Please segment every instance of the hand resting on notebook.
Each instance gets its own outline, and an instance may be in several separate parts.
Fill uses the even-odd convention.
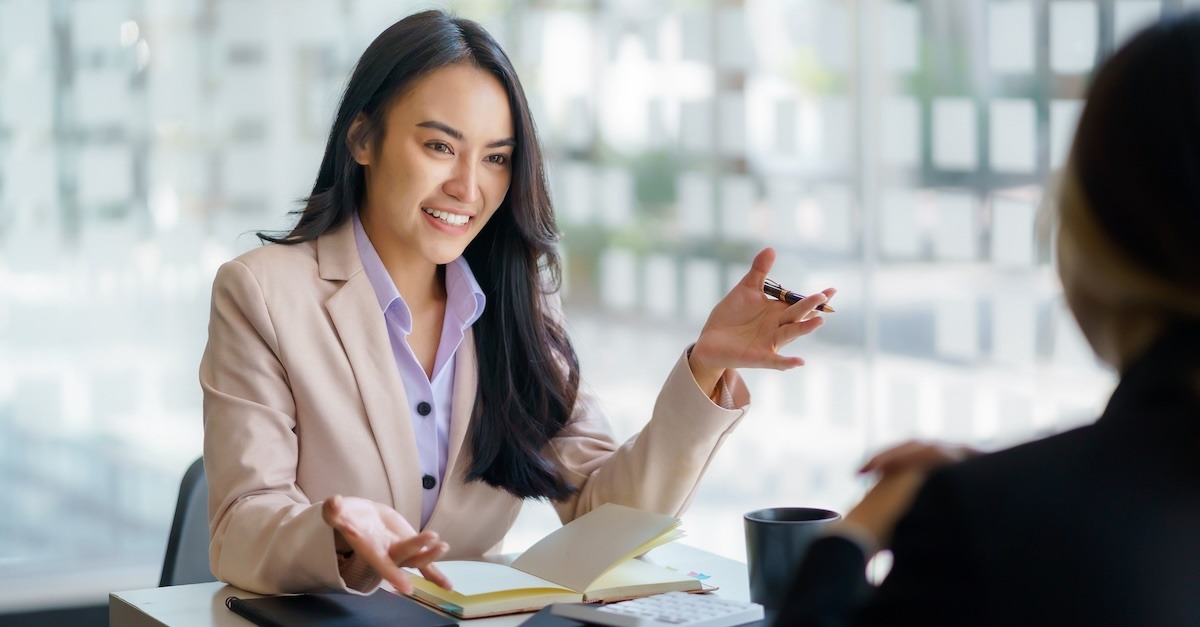
[[[335,546],[339,554],[352,552],[369,563],[379,575],[403,594],[411,594],[413,587],[402,567],[418,568],[425,578],[447,589],[451,589],[450,580],[432,563],[446,554],[450,547],[433,532],[417,533],[404,517],[387,505],[356,497],[334,496],[324,502],[322,512],[325,522],[333,528],[335,535]]]

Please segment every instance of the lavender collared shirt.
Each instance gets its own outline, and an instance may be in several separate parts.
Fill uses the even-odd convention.
[[[446,470],[455,372],[455,355],[468,329],[482,314],[485,304],[485,297],[466,261],[461,257],[445,265],[447,300],[442,332],[431,378],[427,375],[407,342],[407,337],[412,331],[412,316],[361,224],[356,213],[353,218],[357,249],[366,274],[374,290],[384,315],[394,358],[407,396],[419,458],[421,475],[409,480],[423,484],[422,512],[419,529],[424,528],[431,516],[439,496]]]

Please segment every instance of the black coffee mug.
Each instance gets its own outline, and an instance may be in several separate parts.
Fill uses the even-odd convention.
[[[824,526],[840,519],[840,514],[831,510],[799,507],[779,507],[753,511],[744,515],[750,594],[751,601],[761,604],[768,610],[778,609],[788,591],[788,587],[809,546]]]

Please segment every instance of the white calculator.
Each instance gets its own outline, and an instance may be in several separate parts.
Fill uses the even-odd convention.
[[[593,624],[620,627],[730,627],[763,619],[763,608],[760,604],[732,600],[707,594],[692,594],[681,592],[668,592],[646,597],[603,605],[597,604],[555,604],[551,610],[553,614]]]

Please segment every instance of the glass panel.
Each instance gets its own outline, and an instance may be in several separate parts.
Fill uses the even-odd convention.
[[[921,240],[917,217],[917,200],[915,190],[907,189],[886,189],[882,193],[881,204],[880,249],[888,259],[915,259],[921,254]]]
[[[932,154],[934,166],[945,170],[974,170],[978,162],[976,123],[976,108],[974,102],[968,99],[947,97],[933,99],[933,149]]]
[[[603,222],[608,227],[617,228],[633,225],[635,212],[635,180],[633,175],[628,169],[620,167],[606,167],[601,172],[602,179],[598,192],[600,209]]]
[[[601,281],[601,295],[604,306],[614,311],[621,312],[628,312],[634,310],[637,305],[638,279],[636,272],[637,265],[636,260],[629,251],[617,248],[609,248],[602,252],[600,273]]]
[[[936,303],[935,345],[937,354],[944,358],[969,362],[973,361],[979,357],[979,312],[978,303],[972,299],[956,297],[941,300]]]
[[[1098,48],[1098,16],[1096,4],[1091,0],[1057,0],[1050,3],[1050,63],[1053,71],[1063,74],[1081,73],[1091,69],[1095,61]]]
[[[691,172],[680,174],[677,185],[679,191],[678,218],[680,231],[687,235],[701,238],[714,236],[716,227],[715,212],[716,208],[713,198],[713,182],[709,176]]]
[[[1118,0],[1114,5],[1115,13],[1113,24],[1113,37],[1116,45],[1120,45],[1127,39],[1143,28],[1159,19],[1163,7],[1159,0]]]
[[[813,153],[812,157],[826,167],[841,167],[847,165],[852,155],[854,127],[852,105],[845,97],[828,97],[817,102],[817,111],[816,128],[811,129],[820,141],[814,147],[818,152]]]
[[[666,255],[654,254],[646,256],[644,267],[643,294],[642,301],[645,305],[646,311],[656,318],[669,321],[679,309],[678,290],[680,283],[677,278],[677,268],[675,259]]]
[[[976,259],[978,254],[977,229],[976,224],[977,204],[976,199],[967,193],[955,191],[938,192],[936,199],[937,207],[937,228],[934,249],[938,259],[950,261],[968,261]]]
[[[882,35],[879,46],[884,69],[897,72],[912,72],[918,70],[918,64],[920,32],[919,14],[917,6],[913,4],[889,1],[882,5],[880,13],[880,24]]]
[[[1036,352],[1036,319],[1038,310],[1036,300],[1024,291],[1005,291],[992,300],[991,325],[991,343],[993,356],[996,361],[1009,366],[1030,368],[1034,367]]]
[[[729,240],[745,240],[760,233],[762,229],[758,227],[759,217],[757,193],[753,179],[746,176],[724,176],[721,181],[721,203],[722,237]]]
[[[722,70],[742,71],[747,69],[753,50],[747,37],[745,16],[743,11],[740,7],[721,6],[716,9],[717,43],[717,49],[716,66]]]
[[[1036,165],[1036,111],[1033,101],[1013,99],[996,99],[990,104],[990,160],[993,171],[1004,172],[1033,173]]]
[[[733,158],[741,158],[745,156],[746,146],[746,123],[745,98],[742,93],[722,93],[718,100],[718,106],[720,137],[720,152],[722,156]]]
[[[1033,4],[1031,0],[992,0],[988,5],[988,56],[992,71],[998,73],[1030,73],[1034,71],[1034,40],[1035,28]]]
[[[916,99],[909,97],[892,97],[885,100],[882,105],[881,142],[880,149],[885,164],[903,167],[915,167],[920,164],[921,134],[921,125],[919,105]]]
[[[683,151],[701,155],[709,153],[712,148],[713,124],[712,120],[713,112],[712,102],[708,100],[693,100],[681,102],[680,123],[680,146]]]
[[[1060,167],[1065,163],[1076,125],[1083,106],[1083,100],[1053,100],[1050,104],[1050,126],[1049,130],[1050,150],[1051,167]]]
[[[1033,201],[1010,195],[997,194],[993,199],[992,206],[991,252],[994,263],[999,266],[1022,267],[1030,267],[1035,263],[1034,228],[1035,205]]]
[[[594,196],[592,186],[592,167],[586,163],[575,161],[565,161],[556,164],[553,173],[554,188],[553,192],[557,210],[567,223],[585,224],[592,219]]]
[[[723,295],[720,282],[720,265],[713,259],[690,259],[686,261],[684,273],[684,307],[686,315],[694,322],[703,323],[707,318],[714,303],[720,300]]]

